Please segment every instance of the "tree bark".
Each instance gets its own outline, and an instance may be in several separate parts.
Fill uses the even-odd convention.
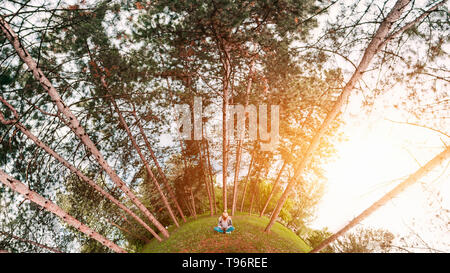
[[[131,210],[124,205],[114,197],[97,184],[78,169],[63,158],[40,140],[28,130],[27,130],[25,126],[18,121],[18,115],[16,110],[7,102],[0,96],[0,101],[4,104],[13,112],[16,119],[11,122],[6,121],[0,111],[0,122],[4,124],[12,123],[17,128],[25,135],[31,140],[39,147],[45,151],[51,156],[57,160],[74,174],[76,175],[83,181],[90,185],[95,190],[112,202],[131,216],[140,224],[153,235],[156,239],[160,241],[162,240],[158,234],[151,228],[139,217]]]
[[[314,136],[302,159],[294,166],[294,175],[280,198],[269,222],[264,232],[269,232],[272,226],[276,220],[289,194],[297,180],[302,175],[305,168],[310,161],[313,154],[317,148],[320,140],[331,123],[337,116],[340,112],[342,107],[347,100],[356,83],[361,79],[362,75],[369,65],[374,56],[378,53],[384,40],[388,38],[389,32],[392,26],[401,16],[405,8],[411,0],[398,0],[392,9],[382,22],[366,49],[362,58],[358,66],[350,79],[344,87],[342,92],[335,103],[331,111],[330,111],[317,132]]]
[[[189,187],[191,201],[192,203],[192,207],[195,220],[196,219],[197,219],[196,207],[195,206],[195,201],[192,189],[192,187]]]
[[[21,238],[12,234],[6,232],[0,231],[0,235],[1,235],[13,238],[14,239],[23,242],[48,250],[55,253],[63,253],[59,249],[47,246],[48,245],[41,244],[27,239]]]
[[[121,248],[101,235],[68,214],[62,209],[58,206],[49,200],[41,196],[37,193],[32,191],[24,184],[8,175],[1,170],[0,171],[0,182],[10,188],[14,191],[21,194],[27,199],[49,211],[63,219],[64,222],[80,231],[85,234],[89,237],[94,239],[106,247],[118,253],[126,253],[126,251]]]
[[[134,112],[134,109],[132,113],[135,118],[141,134],[142,135],[147,148],[157,168],[158,172],[162,178],[165,186],[166,187],[169,194],[177,209],[177,210],[181,217],[184,222],[186,222],[186,220],[182,210],[176,197],[171,186],[170,185],[167,179],[167,178],[162,170],[150,144],[141,124],[138,117],[137,116],[135,110]]]
[[[345,226],[337,232],[314,248],[311,252],[316,253],[320,251],[354,226],[369,216],[375,211],[399,194],[409,187],[415,183],[427,174],[433,169],[443,163],[446,159],[450,158],[450,147],[447,147],[446,149],[436,156],[426,164],[408,177],[407,179],[402,182],[393,189],[386,194],[356,217]]]
[[[284,161],[282,166],[278,173],[277,177],[273,185],[273,187],[267,199],[263,208],[260,213],[260,216],[261,218],[267,208],[270,201],[275,192],[276,192],[278,184],[280,180],[281,175],[283,172],[286,165],[286,161]]]
[[[52,100],[56,105],[61,114],[63,114],[68,120],[63,120],[82,142],[115,184],[126,194],[137,207],[161,232],[165,237],[169,237],[169,234],[162,224],[155,218],[121,179],[107,162],[87,134],[77,118],[72,112],[64,103],[57,91],[32,58],[21,43],[18,37],[14,32],[6,21],[0,15],[0,28],[19,56],[32,72],[35,78],[48,93]]]
[[[187,196],[188,198],[187,200],[186,197],[183,198],[183,200],[187,209],[192,217],[194,216],[193,210],[191,209],[190,202],[190,196],[185,190],[184,194],[185,192],[185,196]]]
[[[124,228],[117,224],[112,221],[109,221],[111,225],[115,226],[116,227],[120,230],[121,230],[126,233],[130,234],[131,236],[144,241],[144,242],[148,243],[152,242],[149,239],[143,236],[140,236],[130,231],[125,228]]]
[[[148,162],[142,152],[134,137],[131,132],[114,98],[111,95],[111,101],[119,117],[120,122],[125,129],[134,147],[145,167],[148,174],[151,178],[159,194],[162,199],[164,204],[176,226],[179,227],[178,221],[177,220],[168,201],[151,169]],[[102,79],[102,83],[105,88],[108,89],[108,87],[103,77]]]
[[[238,181],[240,168],[241,152],[241,147],[243,140],[240,138],[245,136],[239,136],[236,152],[236,162],[234,178],[233,196],[232,201],[232,210],[231,215],[234,216],[236,208],[237,197],[238,185]],[[252,82],[252,78],[254,63],[253,59],[250,65],[248,82],[246,90],[246,97],[245,101],[244,110],[248,107],[249,97],[250,92],[251,90]]]
[[[244,188],[242,196],[241,203],[240,211],[243,212],[245,198],[247,189],[249,182],[248,183],[254,161],[254,153],[252,153],[252,157],[250,162],[248,172],[246,177],[245,182]]]
[[[214,214],[213,202],[212,199],[211,194],[208,183],[207,178],[206,172],[207,172],[206,166],[206,162],[204,162],[204,156],[203,158],[204,151],[202,154],[202,150],[203,144],[202,146],[200,141],[200,145],[199,152],[200,158],[201,168],[203,172],[202,178],[203,178],[206,190],[208,196],[210,211],[210,215],[213,216]]]
[[[209,145],[209,143],[207,139],[206,141],[206,147],[207,157],[208,171],[210,179],[211,191],[212,195],[212,199],[214,207],[214,214],[217,214],[217,210],[215,194],[214,179],[213,180],[212,168],[210,160]]]
[[[241,156],[241,140],[238,140],[238,142],[236,152],[236,163],[234,177],[233,193],[232,202],[232,208],[231,215],[234,216],[235,214],[236,203],[238,184],[239,172]]]
[[[184,196],[185,202],[192,217],[196,218],[196,214],[194,212],[193,207],[192,209],[191,195],[190,191],[185,189],[183,185]],[[180,141],[181,152],[183,160],[184,166],[184,176],[185,176],[187,168],[188,168],[187,161],[185,155],[186,154],[182,140],[180,138],[179,142]]]
[[[255,182],[253,184],[254,187],[252,196],[251,197],[249,212],[251,215],[252,213],[253,207],[253,203],[256,195],[257,193],[257,191],[259,184],[260,171],[258,171]]]
[[[222,61],[224,73],[222,81],[223,89],[223,103],[222,114],[223,118],[222,123],[222,156],[223,162],[222,173],[223,201],[223,211],[227,211],[227,181],[228,159],[228,138],[227,134],[228,122],[228,117],[229,93],[229,87],[231,76],[231,67],[229,51],[228,45],[226,40],[218,37],[219,42],[219,46],[223,54],[220,55],[221,63]]]
[[[227,126],[227,122],[228,114],[227,116],[228,102],[228,80],[226,79],[224,80],[223,101],[223,107],[222,111],[223,111],[222,142],[222,152],[223,158],[222,176],[223,184],[222,182],[223,192],[223,211],[227,211],[227,180],[228,158],[228,149]]]

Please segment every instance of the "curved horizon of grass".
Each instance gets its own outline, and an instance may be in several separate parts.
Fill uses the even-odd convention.
[[[236,230],[230,234],[221,234],[214,231],[213,227],[217,226],[218,216],[200,215],[197,219],[189,218],[186,223],[180,223],[179,229],[174,226],[169,227],[170,237],[160,242],[154,239],[142,248],[140,252],[147,253],[176,253],[180,252],[191,253],[260,253],[300,253],[310,251],[312,248],[306,244],[303,240],[292,231],[279,223],[275,223],[272,228],[270,233],[265,233],[264,229],[269,220],[268,218],[245,214],[239,214],[233,217],[233,224]]]

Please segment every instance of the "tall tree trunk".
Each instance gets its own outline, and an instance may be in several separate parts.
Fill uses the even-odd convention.
[[[194,216],[193,210],[191,209],[190,200],[190,194],[187,193],[187,191],[185,191],[185,196],[187,196],[187,198],[185,197],[184,196],[183,200],[187,209],[192,217]]]
[[[203,174],[202,176],[205,186],[208,197],[210,210],[210,215],[213,216],[214,214],[213,202],[207,179],[207,173],[206,175],[207,170],[206,165],[207,165],[205,161],[204,163],[204,156],[203,158],[204,152],[204,150],[202,154],[202,150],[203,144],[202,146],[200,141],[200,146],[199,150],[201,167]]]
[[[88,184],[95,190],[112,202],[131,216],[140,224],[154,236],[157,240],[161,241],[161,239],[157,233],[151,228],[139,217],[131,210],[124,205],[114,197],[97,184],[78,169],[63,158],[40,140],[28,130],[26,128],[22,123],[18,122],[18,115],[16,110],[7,102],[0,95],[0,101],[8,107],[14,114],[16,120],[8,121],[5,120],[1,112],[0,113],[0,122],[4,124],[12,124],[31,140],[39,147],[45,151],[51,156],[57,160],[74,174],[78,176],[80,179]]]
[[[165,186],[171,198],[177,209],[177,210],[181,217],[184,222],[186,222],[186,220],[182,210],[174,193],[173,190],[168,181],[167,178],[162,170],[150,144],[137,115],[135,111],[134,112],[134,108],[132,113],[135,118],[141,134],[142,135],[147,148],[157,168],[159,174],[162,178]]]
[[[223,191],[223,211],[227,211],[227,181],[228,159],[228,138],[227,134],[228,122],[228,116],[229,92],[229,87],[231,76],[231,66],[229,53],[229,49],[227,43],[224,39],[219,39],[221,49],[223,53],[220,57],[222,62],[224,71],[224,75],[222,80],[223,88],[223,105],[222,112],[223,116],[222,125],[222,153],[223,165],[222,169]]]
[[[320,251],[354,226],[369,216],[375,211],[399,194],[422,178],[423,177],[436,167],[442,164],[446,159],[450,158],[450,147],[447,147],[446,149],[436,156],[426,164],[408,177],[407,179],[402,182],[393,189],[387,193],[351,221],[344,227],[314,248],[311,252],[315,253]]]
[[[235,215],[236,203],[237,194],[238,184],[239,173],[241,156],[241,144],[242,140],[238,140],[238,142],[236,152],[236,163],[234,177],[233,193],[232,200],[232,208],[231,215],[233,216]]]
[[[0,182],[2,183],[16,192],[22,194],[25,198],[49,211],[63,219],[64,222],[80,231],[85,234],[89,237],[94,239],[106,247],[118,253],[126,253],[126,251],[121,248],[101,235],[68,214],[62,209],[58,206],[49,200],[41,196],[37,193],[32,191],[24,184],[3,172],[4,171],[0,170]]]
[[[213,176],[212,172],[212,168],[210,160],[209,145],[209,143],[207,139],[206,142],[206,149],[207,155],[208,171],[210,179],[211,191],[212,195],[212,199],[214,207],[214,214],[217,214],[217,210],[215,194],[215,189]]]
[[[10,237],[16,240],[30,244],[41,248],[46,249],[52,252],[57,253],[63,253],[59,249],[47,246],[48,245],[41,244],[27,239],[21,238],[12,234],[6,232],[0,231],[0,235],[7,236],[5,237]]]
[[[257,191],[259,184],[260,171],[258,171],[257,174],[255,182],[253,184],[253,193],[251,197],[249,212],[251,215],[252,213],[254,200],[257,193]]]
[[[187,163],[185,155],[183,142],[181,138],[179,139],[180,145],[181,154],[183,161],[184,165],[184,169],[186,172],[187,168]],[[185,204],[191,216],[193,216],[193,212],[191,209],[189,204],[190,202],[186,200],[186,192],[184,189],[184,196],[182,197]],[[172,91],[170,83],[168,79],[166,79],[167,81],[168,90],[170,93],[170,100],[172,104],[173,102],[172,97],[173,99],[174,95]],[[181,216],[182,214],[183,221],[187,222],[182,211],[181,209],[180,214]]]
[[[184,167],[185,172],[187,169],[187,161],[185,157],[185,153],[186,155],[184,148],[183,142],[181,139],[179,140],[180,144],[181,151]]]
[[[411,0],[398,0],[392,9],[380,25],[377,31],[368,45],[358,66],[350,79],[344,87],[342,92],[335,103],[331,111],[330,111],[317,132],[314,136],[302,159],[295,165],[293,178],[288,184],[280,199],[279,200],[270,220],[264,232],[269,232],[272,226],[276,220],[289,194],[297,180],[303,173],[304,169],[310,161],[312,156],[319,144],[320,139],[323,135],[331,123],[336,118],[357,82],[361,79],[363,73],[368,67],[374,56],[380,51],[381,47],[388,38],[389,32],[392,26],[401,16],[405,8]]]
[[[103,156],[89,137],[80,123],[78,119],[64,103],[56,89],[54,87],[25,49],[17,36],[6,21],[0,15],[0,28],[19,56],[32,72],[35,78],[48,93],[52,100],[56,105],[61,114],[65,116],[67,120],[62,119],[82,142],[111,179],[130,199],[137,207],[161,232],[165,237],[169,237],[169,234],[162,224],[154,217],[122,180],[107,162]]]
[[[253,151],[251,160],[250,162],[248,171],[244,184],[244,188],[242,196],[241,203],[240,211],[243,212],[244,205],[247,188],[249,183],[249,179],[252,169],[252,168],[254,161],[254,153]]]
[[[227,180],[228,158],[228,149],[227,126],[227,122],[228,114],[227,116],[228,102],[228,80],[226,80],[225,82],[224,80],[223,101],[223,123],[222,129],[223,127],[222,140],[222,152],[223,158],[222,176],[223,184],[222,182],[223,194],[223,211],[227,211]]]
[[[272,197],[276,191],[277,189],[278,184],[280,180],[280,178],[283,172],[286,165],[286,161],[284,161],[281,168],[278,173],[277,177],[273,185],[273,187],[265,203],[263,208],[260,213],[260,217],[262,217],[264,215],[266,208],[267,210],[268,204],[269,204]]]
[[[110,224],[116,227],[120,230],[138,239],[142,240],[147,243],[148,243],[152,242],[147,238],[143,236],[138,235],[130,231],[125,228],[124,228],[112,221],[109,221]]]
[[[195,220],[196,219],[197,219],[196,207],[195,206],[195,201],[191,185],[189,188],[190,194],[192,205],[193,212]]]
[[[187,189],[183,187],[184,195],[184,199],[188,209],[192,217],[193,215],[194,219],[196,217],[194,212],[191,206],[192,206],[192,202],[190,201],[191,197],[189,190],[185,190]],[[184,176],[186,172],[186,171],[188,167],[187,164],[187,159],[186,161],[184,146],[182,141],[180,138],[180,144],[181,152],[183,160],[184,166]]]
[[[150,167],[148,162],[142,152],[134,137],[131,132],[114,98],[111,95],[111,101],[119,117],[120,122],[125,129],[134,147],[145,167],[148,175],[150,175],[151,178],[159,194],[162,199],[164,204],[176,226],[179,227],[178,221],[177,220],[168,201],[159,184]],[[102,79],[102,84],[108,91],[108,87],[103,77]]]
[[[239,136],[236,152],[236,162],[234,178],[233,196],[232,201],[232,210],[231,215],[234,216],[236,208],[237,197],[238,187],[238,181],[240,168],[241,152],[242,145],[243,139],[241,139],[245,136]],[[246,90],[246,97],[245,99],[244,112],[248,106],[249,99],[249,95],[251,90],[253,73],[254,61],[252,60],[250,65],[248,82]]]

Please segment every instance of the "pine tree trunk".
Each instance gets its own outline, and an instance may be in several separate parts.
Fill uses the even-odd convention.
[[[177,220],[168,201],[151,169],[147,161],[135,139],[130,130],[114,98],[111,96],[111,101],[114,107],[117,114],[118,114],[120,122],[125,129],[134,147],[145,167],[148,175],[150,175],[151,178],[159,194],[162,199],[164,204],[176,226],[179,227],[178,221]],[[108,89],[108,87],[103,77],[102,79],[102,83],[105,88]]]
[[[294,176],[288,184],[272,214],[272,216],[264,232],[269,232],[272,226],[276,220],[288,196],[294,185],[310,161],[313,154],[317,148],[320,140],[331,123],[337,116],[340,112],[342,107],[347,100],[356,83],[361,79],[363,73],[368,67],[374,56],[380,51],[380,47],[388,38],[389,32],[393,25],[401,16],[405,8],[411,0],[398,0],[380,25],[377,31],[368,45],[358,66],[350,79],[344,87],[342,92],[335,103],[331,111],[330,111],[317,132],[314,136],[310,144],[302,158],[296,165],[294,168]]]
[[[202,154],[202,146],[200,142],[200,145],[199,151],[201,167],[203,174],[202,176],[205,186],[208,197],[210,210],[210,215],[213,216],[214,214],[213,203],[207,179],[206,171],[206,162],[204,162],[204,156],[203,158],[204,151]]]
[[[250,162],[247,176],[246,176],[244,188],[242,196],[241,203],[240,211],[243,212],[244,205],[246,194],[247,188],[249,183],[249,179],[252,169],[252,168],[254,161],[254,154],[252,154],[251,162]]]
[[[272,197],[276,191],[277,189],[278,184],[280,180],[281,175],[283,172],[286,165],[286,161],[284,161],[282,166],[278,173],[277,177],[273,185],[273,187],[268,197],[266,202],[265,203],[263,208],[260,213],[260,217],[262,217],[264,215],[266,208],[267,210],[268,204],[269,204]]]
[[[94,239],[106,247],[118,253],[126,253],[126,251],[121,248],[101,235],[68,214],[62,209],[58,206],[49,200],[41,196],[37,193],[32,191],[24,184],[8,175],[1,170],[0,171],[0,182],[2,183],[16,192],[22,194],[25,198],[58,216],[65,222],[69,225],[75,228],[85,234],[89,237]]]
[[[186,190],[185,192],[185,196],[187,196],[187,200],[184,196],[183,200],[187,209],[192,217],[194,216],[193,210],[191,209],[190,200],[190,196],[187,192]]]
[[[260,186],[261,188],[261,183],[258,179],[256,186],[257,186],[255,192],[255,205],[256,215],[261,208],[260,207],[260,203],[261,197],[260,199],[261,195],[260,197],[261,192],[259,191],[261,191]]]
[[[259,183],[260,171],[258,171],[255,182],[253,184],[253,193],[251,197],[249,212],[251,215],[252,213],[254,200],[257,193],[257,189],[259,185]]]
[[[134,219],[153,235],[157,240],[161,241],[161,239],[157,233],[151,228],[131,210],[124,205],[114,197],[97,184],[78,169],[63,158],[40,140],[28,130],[27,130],[23,124],[19,122],[14,120],[14,126],[18,129],[38,146],[46,152],[51,156],[57,160],[83,181],[90,185],[91,187],[134,218]],[[18,119],[17,111],[7,102],[0,96],[0,101],[8,107],[13,112],[16,119]],[[0,122],[5,124],[9,123],[3,118],[3,116],[0,112]]]
[[[164,236],[169,237],[169,234],[162,224],[153,216],[121,179],[109,165],[87,134],[77,118],[72,112],[64,103],[57,91],[32,58],[22,45],[19,39],[6,21],[0,16],[0,28],[19,56],[32,72],[35,78],[48,93],[52,100],[56,105],[61,114],[65,116],[68,120],[63,120],[81,141],[96,160],[109,176],[114,183],[124,192],[137,207],[161,232]]]
[[[41,248],[46,249],[52,252],[57,253],[63,253],[60,250],[52,247],[32,241],[27,239],[21,238],[12,234],[6,232],[0,231],[0,235],[7,236],[5,237],[10,237],[16,240],[30,244]]]
[[[228,94],[228,83],[226,83],[225,86],[223,93],[223,124],[222,129],[223,127],[222,140],[222,148],[223,158],[222,176],[223,184],[222,182],[223,194],[223,211],[227,211],[227,181],[228,159],[228,147],[227,128],[227,124]]]
[[[135,111],[133,110],[132,114],[133,114],[135,118],[141,134],[142,135],[147,148],[158,170],[158,172],[162,178],[164,184],[168,191],[173,203],[174,203],[183,221],[186,222],[186,220],[182,210],[173,191],[173,190],[168,181],[167,178],[162,170],[150,144],[144,131],[142,125],[141,125],[138,117],[137,116]]]
[[[190,191],[183,188],[184,192],[184,198],[185,204],[186,204],[191,216],[195,218],[195,214],[191,206],[192,206],[192,202],[190,201],[191,197]],[[187,167],[187,161],[185,157],[185,155],[184,146],[182,141],[180,138],[180,144],[181,152],[183,160],[184,166],[184,174],[186,173]]]
[[[249,210],[249,214],[251,215],[252,214],[253,204],[254,198],[254,194],[251,195]],[[254,192],[256,188],[255,184],[257,183],[255,182],[253,182],[253,190],[252,188],[253,192]]]
[[[190,187],[189,190],[190,190],[190,194],[192,205],[193,212],[195,220],[196,218],[197,220],[197,215],[196,210],[195,201],[192,189],[192,187]]]
[[[124,228],[117,224],[112,221],[109,221],[111,225],[115,226],[116,227],[120,230],[130,235],[147,243],[148,243],[152,242],[147,238],[146,237],[137,235],[130,231],[125,228]]]
[[[210,160],[209,145],[209,143],[207,139],[206,142],[207,159],[208,167],[208,171],[210,179],[211,191],[212,195],[212,199],[214,207],[214,214],[217,214],[217,210],[215,194],[215,189],[213,176],[212,172],[212,168]]]
[[[412,174],[405,180],[398,185],[365,210],[351,221],[344,227],[314,248],[311,252],[316,253],[323,249],[340,236],[369,216],[374,212],[396,196],[415,183],[430,172],[431,170],[440,165],[447,160],[450,156],[450,147],[447,147],[444,151],[439,154],[422,167]]]
[[[229,84],[231,72],[231,68],[229,52],[228,46],[225,43],[227,42],[222,39],[220,42],[222,43],[223,56],[221,58],[223,65],[224,71],[223,82],[223,107],[222,112],[223,116],[222,127],[222,150],[223,166],[222,170],[223,190],[223,211],[227,211],[227,182],[228,160],[228,139],[227,135],[228,121],[228,116],[229,92]]]
[[[184,166],[184,170],[186,171],[188,166],[187,165],[187,161],[185,156],[186,152],[185,152],[182,140],[181,139],[179,140],[180,144],[181,152],[183,160]]]
[[[237,196],[238,182],[240,165],[241,155],[241,145],[242,141],[240,139],[238,142],[236,153],[236,162],[234,178],[233,193],[232,204],[232,208],[231,215],[233,216],[235,215],[236,203]]]
[[[237,198],[238,186],[238,182],[240,167],[240,163],[242,155],[241,154],[241,148],[243,140],[241,139],[245,136],[239,136],[239,138],[236,151],[236,162],[234,180],[233,194],[232,203],[232,210],[231,215],[234,216],[236,208]],[[246,97],[245,101],[244,110],[245,111],[248,106],[249,98],[250,91],[251,91],[254,62],[252,59],[250,66],[248,82],[246,92]]]

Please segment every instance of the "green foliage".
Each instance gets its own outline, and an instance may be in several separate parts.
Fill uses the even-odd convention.
[[[359,228],[354,231],[347,233],[337,240],[333,245],[337,252],[346,253],[385,253],[389,252],[392,248],[393,241],[395,237],[391,232],[381,229],[363,228]]]
[[[60,192],[57,196],[57,204],[66,212],[78,220],[92,228],[107,238],[112,238],[116,242],[120,240],[122,236],[118,231],[107,222],[119,218],[121,213],[117,206],[101,195],[85,182],[76,176],[70,175],[66,180],[64,192]],[[82,235],[80,238],[81,248],[81,252],[109,252],[111,251],[95,240]],[[75,228],[68,226],[66,227],[75,233],[79,233]],[[101,177],[99,177],[97,183],[105,185]],[[111,195],[119,196],[117,191]],[[61,225],[66,225],[63,221]],[[90,176],[95,179],[91,173]]]
[[[322,230],[310,230],[305,232],[307,233],[304,237],[306,242],[313,248],[317,246],[323,241],[332,235],[334,233],[329,232],[326,227]],[[334,252],[334,248],[330,246],[327,246],[326,248],[321,251],[321,253],[332,253]]]
[[[334,253],[332,252],[341,253],[386,253],[392,251],[394,236],[391,232],[382,229],[362,228],[358,228],[343,235],[337,240],[321,251],[323,253]],[[313,230],[306,232],[309,234],[304,238],[308,244],[314,248],[333,234],[326,229],[320,230]]]

